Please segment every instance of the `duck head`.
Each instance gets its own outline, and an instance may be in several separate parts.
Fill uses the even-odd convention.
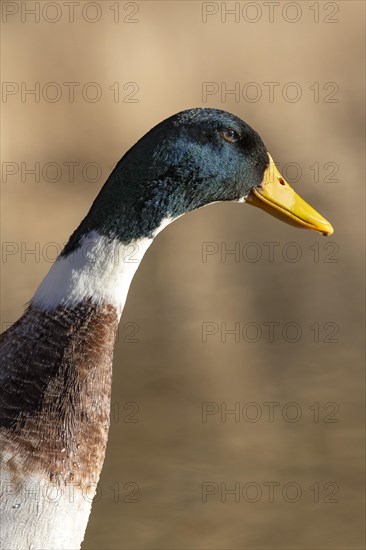
[[[140,139],[119,161],[97,198],[79,230],[84,231],[95,229],[112,238],[116,237],[123,242],[130,242],[135,239],[154,236],[166,220],[171,221],[187,212],[218,201],[234,201],[245,202],[263,209],[286,222],[301,228],[313,229],[329,236],[333,231],[331,224],[298,196],[280,174],[259,135],[247,124],[236,116],[221,110],[197,108],[181,112],[161,122]]]

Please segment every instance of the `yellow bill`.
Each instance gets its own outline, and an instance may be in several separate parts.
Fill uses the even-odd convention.
[[[324,235],[331,235],[334,231],[332,225],[322,216],[301,198],[282,177],[270,155],[268,154],[270,161],[268,168],[266,169],[262,183],[257,187],[252,189],[250,194],[246,200],[249,204],[259,207],[274,216],[289,224],[297,227],[315,230],[320,232]]]

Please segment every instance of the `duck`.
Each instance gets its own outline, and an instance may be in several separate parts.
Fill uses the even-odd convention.
[[[1,549],[78,549],[83,541],[106,450],[110,417],[112,363],[116,332],[132,279],[145,253],[160,232],[183,214],[220,201],[245,203],[257,207],[292,225],[330,235],[334,232],[331,224],[298,195],[281,175],[258,133],[237,116],[218,109],[194,108],[175,114],[156,125],[128,150],[114,168],[85,217],[73,233],[28,304],[22,316],[1,335],[0,346],[0,401],[1,479],[0,505],[1,521]]]

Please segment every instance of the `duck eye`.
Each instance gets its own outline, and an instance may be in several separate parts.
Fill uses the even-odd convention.
[[[238,141],[239,140],[239,136],[235,130],[231,129],[225,129],[220,132],[221,137],[226,141],[230,143],[234,143]]]

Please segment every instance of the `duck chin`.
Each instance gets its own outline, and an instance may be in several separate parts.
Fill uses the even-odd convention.
[[[158,227],[154,230],[153,235],[154,238],[169,225],[184,214],[182,214],[175,217],[172,217],[168,216],[164,218],[163,219]]]
[[[245,203],[247,201],[249,194],[250,196],[250,191],[248,191],[248,192],[241,196],[233,202]]]

